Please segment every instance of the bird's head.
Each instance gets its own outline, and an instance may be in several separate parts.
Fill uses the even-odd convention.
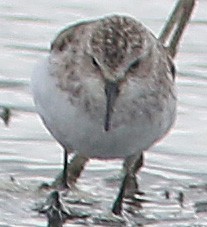
[[[104,127],[107,132],[110,128],[110,124],[111,116],[113,112],[113,108],[116,100],[119,94],[120,88],[120,84],[127,82],[127,74],[130,69],[133,68],[139,67],[139,63],[146,54],[148,49],[149,49],[148,44],[146,41],[146,28],[140,23],[133,19],[129,17],[123,16],[110,16],[96,22],[88,44],[89,48],[88,54],[91,58],[92,63],[101,76],[105,84],[106,104],[105,126]]]

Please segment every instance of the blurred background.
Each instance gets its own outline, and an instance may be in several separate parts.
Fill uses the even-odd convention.
[[[108,1],[90,0],[35,0],[0,0],[0,115],[5,107],[11,109],[11,119],[7,127],[0,118],[0,226],[46,226],[46,219],[30,209],[41,195],[37,194],[37,187],[44,181],[51,182],[62,168],[62,152],[61,148],[44,127],[39,117],[36,113],[29,86],[31,74],[36,62],[48,54],[50,43],[59,31],[65,27],[77,21],[99,17],[107,14],[116,13],[130,15],[143,22],[157,37],[161,30],[176,1],[172,0],[161,1],[121,0]],[[139,215],[132,215],[130,222],[136,225],[140,223],[144,226],[207,226],[205,207],[207,210],[207,170],[206,166],[207,160],[207,28],[207,0],[200,0],[195,9],[190,23],[185,32],[175,61],[177,68],[178,75],[176,80],[178,89],[178,114],[176,124],[167,137],[155,146],[145,153],[145,165],[138,175],[141,190],[145,192],[147,203],[143,203],[143,208],[133,207]],[[92,193],[95,198],[99,198],[99,205],[86,208],[95,214],[109,210],[112,202],[118,190],[119,183],[112,184],[110,180],[112,176],[118,175],[121,168],[121,160],[102,161],[96,160],[91,160],[77,183],[78,188]],[[177,197],[181,191],[184,195],[184,207],[180,207]],[[67,226],[81,226],[81,222],[72,221]],[[170,199],[166,200],[164,195],[166,191],[170,193]],[[199,210],[201,203],[204,208]]]

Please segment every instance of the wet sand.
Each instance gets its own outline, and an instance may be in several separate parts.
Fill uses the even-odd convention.
[[[76,21],[100,16],[116,12],[131,15],[140,20],[158,35],[175,1],[149,1],[98,1],[90,0],[82,1],[78,0],[68,1],[28,1],[24,0],[16,1],[9,0],[0,2],[0,24],[1,28],[0,37],[0,106],[6,106],[12,109],[11,120],[7,128],[0,119],[0,226],[46,226],[46,216],[32,210],[39,202],[44,201],[49,191],[38,191],[38,186],[43,182],[51,182],[62,168],[62,151],[60,147],[49,134],[44,127],[35,111],[29,87],[30,76],[34,65],[37,60],[46,55],[52,39],[63,27]],[[180,50],[176,58],[178,76],[177,80],[179,98],[178,103],[178,114],[176,123],[173,129],[165,139],[145,153],[145,165],[137,176],[140,183],[140,190],[145,192],[145,196],[137,196],[133,204],[125,203],[124,210],[125,224],[155,227],[177,226],[207,226],[207,170],[206,166],[207,160],[207,62],[207,16],[206,12],[207,2],[201,0],[194,13],[192,21],[188,27],[181,42]],[[118,190],[122,160],[113,160],[107,161],[91,160],[77,183],[77,191],[69,192],[67,205],[72,209],[89,213],[92,217],[84,219],[78,218],[69,221],[63,226],[98,226],[108,226],[114,223],[109,221],[101,222],[97,217],[107,215]],[[82,204],[75,204],[76,198],[82,198]]]

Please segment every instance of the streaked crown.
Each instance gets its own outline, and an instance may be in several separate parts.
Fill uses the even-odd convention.
[[[100,63],[105,65],[112,69],[116,69],[120,64],[124,63],[126,57],[132,56],[137,57],[141,54],[144,47],[145,34],[146,34],[145,29],[142,25],[135,20],[129,17],[123,16],[110,16],[112,17],[107,17],[99,21],[96,29],[94,29],[90,43],[93,55]]]

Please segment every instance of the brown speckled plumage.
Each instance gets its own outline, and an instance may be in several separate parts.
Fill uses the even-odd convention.
[[[125,55],[129,54],[134,49],[142,49],[143,47],[144,35],[142,27],[134,20],[127,17],[123,17],[115,16],[100,20],[97,24],[97,28],[92,34],[91,45],[94,53],[97,52],[103,54],[103,62],[111,68],[116,68],[120,63],[121,65],[123,60]]]
[[[139,118],[140,110],[149,120],[153,119],[154,112],[163,109],[164,102],[159,99],[167,100],[170,94],[175,97],[174,90],[172,86],[174,77],[173,64],[166,50],[158,40],[143,25],[132,18],[123,16],[110,16],[102,19],[79,23],[65,29],[56,37],[51,46],[51,63],[57,66],[51,70],[51,74],[58,78],[56,86],[68,93],[68,100],[75,106],[79,106],[84,111],[89,114],[90,119],[94,119],[95,116],[99,116],[104,109],[105,103],[104,99],[100,100],[95,97],[99,94],[105,96],[104,91],[105,76],[111,80],[119,80],[119,75],[123,81],[120,85],[120,100],[125,89],[128,79],[135,83],[143,84],[141,89],[149,87],[149,90],[138,96],[133,97],[132,102],[138,103],[132,107],[127,103],[120,106],[120,116],[111,124],[115,127],[120,127],[124,121],[129,122],[133,119]],[[87,87],[83,84],[87,84],[91,77],[100,87],[96,95],[90,94]],[[148,76],[154,82],[148,84]],[[93,58],[97,61],[96,66],[93,65]],[[158,86],[160,92],[154,92]],[[104,104],[99,108],[100,101]],[[119,104],[119,97],[117,100],[117,107]],[[137,65],[135,62],[140,58]],[[127,114],[122,114],[122,112],[127,112]],[[149,109],[148,105],[153,107]],[[148,103],[146,108],[145,103]]]
[[[120,16],[114,15],[99,19],[78,23],[63,30],[52,42],[50,54],[48,58],[47,68],[48,74],[48,81],[52,81],[50,91],[51,95],[47,96],[50,109],[47,113],[51,114],[52,122],[48,122],[48,115],[42,114],[46,125],[57,139],[64,147],[68,146],[95,157],[122,157],[127,153],[136,150],[141,150],[146,149],[165,134],[174,122],[176,109],[176,94],[174,84],[175,71],[173,63],[166,49],[144,25],[134,19],[127,16]],[[104,131],[104,127],[106,131],[110,129],[110,137]],[[111,122],[108,124],[104,124],[104,122]],[[62,119],[67,119],[64,123]],[[90,134],[90,139],[86,137]],[[110,152],[111,147],[113,147],[112,152]],[[106,91],[113,92],[108,94]]]
[[[162,42],[158,39],[142,24],[134,19],[127,16],[112,15],[102,18],[75,24],[63,30],[54,40],[51,45],[51,50],[49,55],[33,76],[33,88],[37,109],[45,124],[51,133],[59,142],[65,150],[63,178],[63,186],[67,188],[67,153],[77,150],[80,156],[109,159],[116,158],[125,158],[126,174],[124,178],[117,198],[113,205],[112,212],[121,215],[122,203],[128,184],[127,179],[132,177],[136,188],[135,172],[141,167],[143,160],[143,152],[166,135],[173,124],[176,116],[176,107],[175,68],[171,58],[174,54],[163,46]]]

